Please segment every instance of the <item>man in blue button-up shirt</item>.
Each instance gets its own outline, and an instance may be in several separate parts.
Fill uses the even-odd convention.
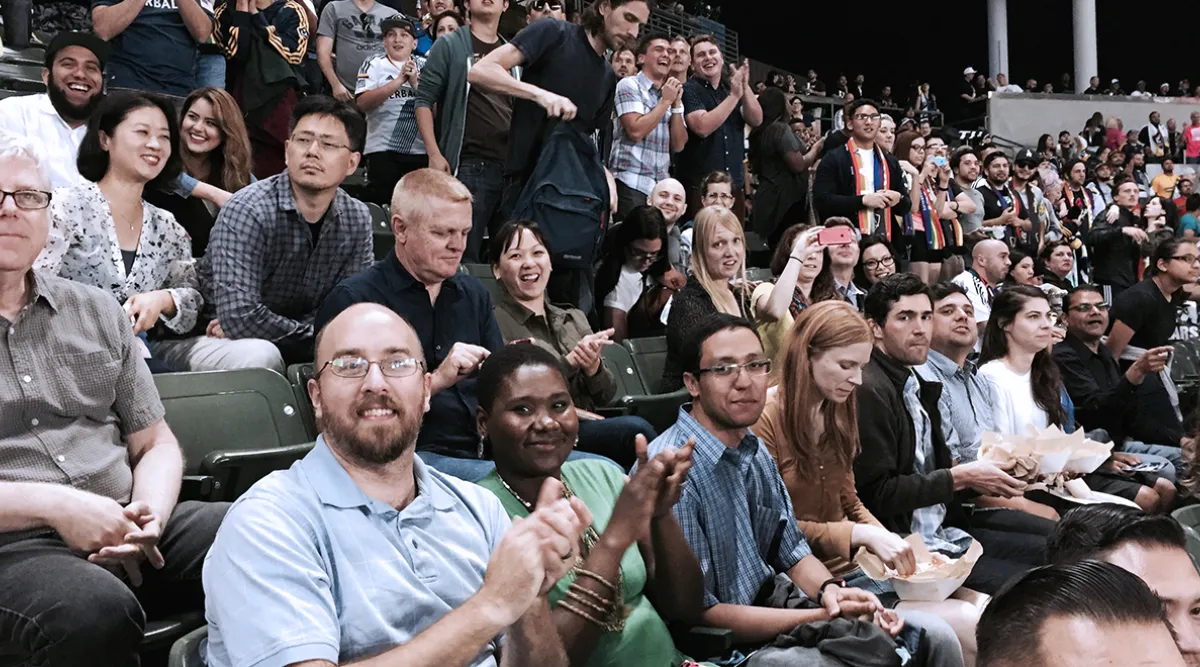
[[[542,488],[536,513],[513,526],[495,496],[478,487],[443,475],[423,463],[413,450],[432,382],[415,331],[397,315],[380,305],[355,305],[334,319],[317,337],[316,374],[308,384],[322,435],[311,453],[287,471],[273,473],[258,483],[231,508],[206,559],[203,572],[209,630],[208,664],[214,667],[326,667],[366,659],[372,665],[505,667],[516,664],[563,667],[569,664],[552,622],[545,594],[574,564],[582,530],[592,519],[580,501],[564,499],[561,485],[552,479]]]

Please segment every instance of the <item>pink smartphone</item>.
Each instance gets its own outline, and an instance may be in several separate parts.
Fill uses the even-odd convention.
[[[845,245],[858,242],[853,230],[844,226],[834,226],[836,227],[827,228],[820,230],[817,235],[817,241],[820,245],[825,246]]]

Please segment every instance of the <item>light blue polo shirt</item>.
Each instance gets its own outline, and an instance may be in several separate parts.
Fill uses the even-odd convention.
[[[482,585],[488,559],[511,522],[499,501],[486,489],[442,475],[415,457],[414,470],[419,493],[403,512],[368,497],[352,480],[320,437],[313,451],[286,471],[275,472],[254,485],[229,511],[206,558],[203,575],[209,631],[208,664],[212,667],[278,667],[309,660],[324,660],[339,664],[371,656],[406,643],[471,597]],[[499,636],[485,647],[470,665],[495,667]]]

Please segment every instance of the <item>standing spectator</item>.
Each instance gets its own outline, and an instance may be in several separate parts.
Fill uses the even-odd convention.
[[[607,50],[634,46],[640,27],[648,21],[650,10],[646,0],[601,0],[585,12],[582,26],[562,21],[542,21],[529,26],[506,44],[492,51],[469,70],[468,79],[472,86],[514,96],[511,133],[506,164],[502,214],[506,215],[513,210],[541,155],[543,143],[553,118],[572,122],[586,132],[600,132],[602,138],[610,127],[614,109],[616,77],[605,58]],[[510,72],[517,67],[523,68],[520,81]],[[560,278],[579,279],[564,272],[559,270]],[[605,146],[603,137],[598,145]]]
[[[637,64],[637,56],[633,48],[627,47],[619,47],[613,54],[611,58],[611,63],[618,80],[633,76],[638,73]]]
[[[317,47],[318,62],[335,98],[344,102],[354,101],[357,78],[363,64],[368,58],[382,50],[382,21],[397,14],[395,10],[374,0],[331,0],[322,9],[318,28]]]
[[[196,88],[196,66],[199,45],[209,40],[213,32],[212,3],[199,0],[92,0],[92,22],[96,34],[112,44],[106,75],[109,88],[129,88],[168,95],[181,100]]]
[[[958,116],[959,121],[971,118],[977,115],[975,103],[979,101],[979,92],[974,83],[974,78],[977,72],[973,67],[964,68],[962,81],[956,87],[957,106],[959,111]],[[924,111],[924,107],[918,106],[918,111]],[[1026,86],[1030,91],[1035,90]]]
[[[983,226],[993,238],[1012,239],[1009,243],[1013,246],[1022,244],[1032,227],[1021,201],[1012,190],[1009,180],[1009,158],[1002,152],[998,151],[989,155],[983,160],[986,182],[979,189],[984,202],[984,217]],[[1025,177],[1029,178],[1035,168],[1030,166],[1034,159],[1031,151],[1025,150]]]
[[[289,135],[291,113],[307,86],[303,70],[310,44],[309,40],[314,17],[301,0],[225,0],[216,10],[217,37],[223,45],[228,59],[228,88],[238,103],[247,125],[254,161],[254,172],[260,179],[285,171],[285,143]]]
[[[483,58],[507,42],[499,35],[499,21],[507,3],[488,0],[468,0],[471,20],[468,28],[438,40],[429,54],[421,73],[416,112],[416,121],[429,158],[431,168],[456,176],[472,194],[472,227],[464,257],[467,262],[484,262],[483,240],[486,232],[496,230],[502,221],[500,217],[504,167],[508,149],[513,103],[511,96],[468,85],[468,71]]]
[[[692,60],[695,74],[684,86],[683,100],[689,136],[687,147],[676,159],[677,176],[689,191],[689,214],[694,216],[700,207],[699,181],[714,171],[723,171],[731,177],[736,201],[733,209],[740,221],[745,219],[744,129],[746,125],[756,128],[762,123],[763,114],[756,95],[750,87],[748,62],[739,67],[731,66],[728,79],[723,78],[725,71],[724,55],[716,38],[710,35],[692,37]]]
[[[1184,129],[1183,134],[1185,146],[1185,164],[1200,164],[1200,112],[1192,112],[1190,116],[1191,124]]]
[[[1086,186],[1089,192],[1094,195],[1093,210],[1093,217],[1102,213],[1113,203],[1115,192],[1113,185],[1114,168],[1109,162],[1103,161],[1096,165],[1093,177]]]
[[[1167,158],[1162,161],[1162,172],[1152,179],[1150,185],[1151,189],[1155,195],[1166,200],[1174,200],[1176,192],[1176,186],[1180,179],[1179,175],[1174,172],[1174,160]]]
[[[1138,132],[1138,140],[1145,148],[1147,157],[1151,163],[1161,162],[1164,157],[1168,157],[1169,149],[1168,145],[1169,141],[1168,130],[1161,122],[1161,116],[1158,111],[1154,111],[1149,114],[1149,122]]]
[[[1118,78],[1113,78],[1110,82],[1110,87],[1105,92],[1106,95],[1113,96],[1125,96],[1126,94],[1121,87],[1120,82]]]
[[[1178,163],[1182,163],[1184,155],[1183,153],[1184,143],[1182,133],[1177,130],[1177,121],[1173,118],[1169,118],[1166,123],[1167,137],[1167,148],[1166,155]]]
[[[415,113],[417,88],[425,59],[412,54],[416,39],[416,28],[405,16],[397,15],[380,22],[385,53],[366,58],[357,78],[356,105],[367,117],[367,134],[365,148],[369,183],[374,202],[383,205],[390,203],[395,185],[406,173],[429,166],[425,146],[418,131]]]
[[[371,220],[367,208],[338,187],[358,167],[366,129],[361,111],[323,95],[303,98],[293,111],[292,132],[288,142],[288,171],[245,187],[225,204],[212,231],[209,248],[198,268],[205,305],[201,321],[208,321],[204,337],[162,342],[158,347],[167,364],[200,369],[226,367],[226,358],[252,346],[258,351],[257,365],[284,371],[286,359],[290,364],[311,359],[314,333],[313,322],[318,307],[336,284],[373,263]]]
[[[881,89],[880,95],[878,100],[881,107],[888,108],[897,108],[897,105],[892,98],[892,90],[891,86],[884,85]]]
[[[672,63],[669,72],[669,77],[673,78],[681,82],[686,82],[689,78],[691,74],[691,46],[688,40],[681,35],[677,35],[671,41],[671,49]]]
[[[884,153],[876,142],[881,116],[874,102],[864,99],[855,101],[846,107],[851,137],[843,145],[832,145],[826,140],[826,152],[817,168],[813,183],[813,202],[818,218],[823,221],[831,216],[843,216],[857,222],[857,226],[863,236],[878,234],[891,240],[893,236],[893,216],[910,210],[911,202],[903,184],[903,173],[896,157]]]
[[[1072,250],[1080,269],[1086,269],[1087,248],[1083,240],[1087,239],[1097,211],[1097,197],[1084,184],[1087,174],[1087,166],[1080,160],[1075,160],[1066,164],[1063,169],[1064,180],[1061,197],[1059,201],[1059,234]],[[1078,276],[1072,275],[1073,279]],[[1065,278],[1066,274],[1060,277]]]
[[[758,178],[753,215],[754,228],[772,246],[787,227],[807,220],[809,169],[819,158],[824,142],[823,138],[808,148],[789,128],[790,112],[787,108],[784,93],[776,89],[767,89],[759,99],[763,112],[763,122],[751,132],[749,142],[749,161],[751,170]]]
[[[47,92],[33,95],[12,96],[0,101],[0,131],[18,137],[36,137],[41,144],[46,161],[44,167],[48,170],[52,189],[82,184],[85,180],[80,176],[75,158],[86,131],[88,121],[103,98],[104,70],[110,46],[99,38],[89,33],[62,31],[53,38],[45,51],[44,74]]]
[[[641,71],[636,75],[622,79],[617,83],[615,109],[618,119],[615,130],[609,166],[617,185],[618,201],[616,220],[622,220],[630,210],[645,203],[657,182],[670,176],[671,155],[684,149],[688,136],[683,117],[682,82],[669,76],[672,61],[670,41],[665,35],[647,34],[638,46],[638,56],[642,63]]]
[[[815,70],[809,69],[806,74],[806,80],[803,87],[802,92],[807,95],[822,96],[827,96],[825,84],[819,80],[818,75]]]
[[[984,205],[983,198],[974,185],[980,174],[980,163],[978,155],[973,148],[966,146],[954,150],[949,159],[949,166],[954,176],[950,186],[951,193],[956,200],[964,196],[970,200],[974,208],[969,211],[967,206],[960,204],[961,208],[957,216],[961,226],[964,245],[956,250],[959,254],[967,254],[973,245],[987,237],[983,227]]]
[[[856,74],[854,84],[848,89],[858,98],[862,98],[866,97],[865,84],[865,75],[861,74]]]
[[[1089,246],[1092,265],[1092,281],[1103,288],[1107,303],[1114,303],[1117,296],[1140,280],[1142,273],[1141,246],[1148,238],[1143,222],[1136,212],[1139,200],[1138,185],[1130,179],[1117,186],[1113,205],[1102,215],[1097,217],[1087,240]]]

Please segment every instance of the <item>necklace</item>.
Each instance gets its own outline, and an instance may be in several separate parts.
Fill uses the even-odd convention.
[[[599,540],[599,535],[593,525],[589,525],[585,530],[582,539],[582,547],[572,568],[572,572],[582,567],[587,556]],[[507,483],[501,475],[497,474],[497,477],[506,490],[532,514],[535,508],[533,504],[523,498]],[[576,496],[564,480],[562,480],[563,492],[563,498],[569,499]]]

